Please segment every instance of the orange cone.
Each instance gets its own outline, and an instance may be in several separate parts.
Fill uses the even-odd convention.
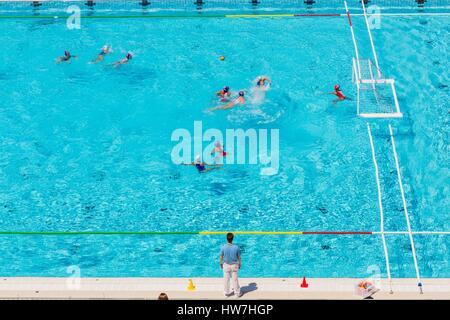
[[[309,284],[306,282],[306,278],[304,277],[303,276],[303,280],[300,286],[302,288],[308,288]]]
[[[188,281],[188,285],[187,290],[190,291],[194,291],[196,288],[194,284],[192,279],[189,279]]]

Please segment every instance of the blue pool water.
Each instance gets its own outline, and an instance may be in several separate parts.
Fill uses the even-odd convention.
[[[192,231],[217,230],[290,231],[379,231],[380,225],[374,169],[365,121],[356,117],[356,103],[348,101],[333,105],[331,97],[319,94],[339,82],[345,93],[355,98],[356,91],[351,81],[351,59],[354,53],[346,17],[243,19],[82,19],[81,30],[67,30],[64,19],[0,19],[0,42],[8,45],[0,54],[0,231]],[[407,231],[391,150],[387,125],[393,126],[413,230],[449,231],[449,103],[448,16],[383,17],[381,29],[373,31],[382,70],[397,81],[397,91],[404,118],[392,121],[370,120],[378,155],[385,207],[385,229],[391,231]],[[217,258],[224,236],[0,236],[0,276],[65,276],[69,265],[79,265],[82,276],[220,276]],[[386,275],[383,249],[380,236],[241,236],[235,238],[243,250],[242,276],[287,277],[358,277],[367,275],[369,266],[377,266]],[[199,120],[205,128],[280,129],[280,169],[276,176],[260,176],[261,165],[227,165],[223,169],[200,176],[195,169],[171,164],[172,132],[179,127],[193,131],[193,122]],[[274,82],[263,103],[210,114],[203,112],[218,103],[213,93],[225,85],[248,91],[254,78],[262,73],[270,76]],[[449,236],[416,236],[415,240],[420,269],[423,277],[450,277]],[[393,277],[415,277],[408,235],[392,235],[387,237]],[[353,17],[361,52],[370,53],[362,17]],[[115,51],[100,64],[89,64],[104,43],[111,44]],[[79,57],[68,64],[57,65],[54,61],[66,48]],[[121,58],[129,50],[135,54],[132,62],[117,69],[107,65]]]

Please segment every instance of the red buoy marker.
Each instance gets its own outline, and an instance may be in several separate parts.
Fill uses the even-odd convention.
[[[302,288],[308,288],[309,284],[306,282],[306,278],[304,277],[303,276],[303,280],[300,286]]]

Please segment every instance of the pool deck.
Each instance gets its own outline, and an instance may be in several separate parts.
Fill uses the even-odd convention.
[[[234,296],[227,298],[222,294],[223,286],[222,278],[193,278],[193,282],[196,287],[194,291],[187,291],[188,278],[80,278],[10,277],[12,278],[0,278],[0,299],[142,299],[151,300],[156,299],[161,292],[167,293],[170,299],[216,299],[237,300]],[[301,278],[240,278],[240,284],[244,293],[241,299],[359,299],[363,298],[355,294],[355,286],[360,279],[352,278],[317,278],[307,279],[309,288],[300,288]],[[450,299],[450,278],[432,279],[422,279],[424,294],[420,294],[415,279],[403,279],[393,279],[392,286],[394,293],[390,295],[388,281],[384,279],[380,282],[381,290],[374,295],[374,299]]]

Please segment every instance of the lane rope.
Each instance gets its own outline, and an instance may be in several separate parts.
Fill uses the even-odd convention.
[[[407,225],[409,238],[410,242],[413,259],[420,293],[423,294],[422,283],[420,274],[420,270],[418,265],[414,241],[412,234],[411,226],[407,206],[405,195],[403,187],[401,174],[400,169],[399,162],[396,150],[395,142],[392,128],[390,123],[389,125],[389,129],[391,141],[394,157],[396,167],[398,182],[401,194],[404,212]]]
[[[291,13],[286,13],[284,14],[209,14],[187,15],[90,15],[92,16],[85,15],[81,15],[80,19],[184,19],[213,18],[252,18],[295,17],[347,17],[351,26],[352,24],[349,13],[333,13],[313,14]],[[4,15],[2,16],[0,11],[0,19],[66,19],[70,17],[66,15]],[[371,16],[402,17],[427,16],[441,16],[443,17],[450,16],[450,13],[437,12],[435,13],[376,13]],[[364,14],[353,13],[352,16],[364,16]]]
[[[379,170],[377,161],[375,151],[373,140],[369,123],[367,123],[367,127],[370,144],[371,148],[373,164],[374,164],[376,182],[377,188],[378,202],[380,217],[380,227],[383,247],[385,258],[386,267],[387,273],[390,289],[390,293],[393,293],[389,257],[387,245],[384,232],[384,211],[382,201],[382,194],[381,187],[379,179]]]
[[[231,232],[237,235],[382,235],[386,234],[391,235],[408,235],[410,233],[406,231],[0,231],[0,236],[19,235],[48,235],[52,236],[87,235],[224,235]],[[450,231],[412,231],[411,234],[424,235],[450,235]]]

